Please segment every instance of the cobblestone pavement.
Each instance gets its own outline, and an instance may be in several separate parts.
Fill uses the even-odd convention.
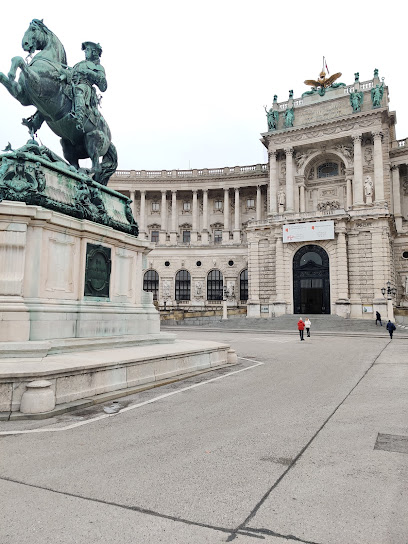
[[[407,338],[392,342],[386,337],[315,335],[301,343],[295,334],[267,334],[263,331],[246,330],[245,334],[226,329],[208,331],[191,329],[178,331],[180,338],[228,342],[238,352],[238,364],[119,399],[120,411],[108,416],[100,406],[60,416],[49,421],[0,423],[0,491],[2,502],[1,544],[41,544],[49,542],[63,544],[191,544],[216,544],[224,542],[280,544],[294,542],[309,544],[402,544],[407,541],[408,465],[408,387]]]

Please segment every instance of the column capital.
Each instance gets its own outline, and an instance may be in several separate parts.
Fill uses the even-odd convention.
[[[208,193],[209,189],[208,188],[204,188],[202,189],[203,193]]]
[[[399,170],[399,165],[391,165],[390,167],[391,171]]]
[[[273,155],[276,158],[278,154],[278,151],[276,149],[272,149],[268,151],[269,160]]]
[[[292,156],[294,152],[294,148],[292,147],[284,149],[284,151],[287,157],[288,156]]]
[[[171,191],[172,195],[177,194],[178,190],[176,189],[172,189]]]
[[[361,143],[362,141],[362,136],[361,134],[359,135],[352,135],[351,137],[353,141],[354,144]]]
[[[199,193],[198,192],[198,190],[199,189],[196,188],[192,189],[192,193],[195,194]]]
[[[372,131],[371,133],[374,140],[374,141],[376,140],[383,139],[383,133],[379,130],[375,131]]]
[[[161,189],[162,196],[163,195],[167,195],[167,190],[165,189]]]
[[[142,196],[142,194],[145,195],[147,191],[146,189],[140,189],[139,191]]]

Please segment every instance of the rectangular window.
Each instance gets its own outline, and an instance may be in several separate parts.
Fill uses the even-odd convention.
[[[183,202],[183,210],[186,211],[190,211],[191,207],[191,203],[189,202]]]
[[[254,208],[255,206],[255,202],[253,198],[248,198],[247,201],[247,208]]]
[[[218,244],[222,242],[222,230],[215,230],[214,233],[214,243]]]
[[[183,232],[183,243],[190,243],[190,231],[186,230],[184,231]]]
[[[152,202],[152,211],[160,211],[160,203],[158,202]]]
[[[154,242],[159,242],[159,231],[151,231],[151,241]]]
[[[221,200],[216,200],[214,203],[214,209],[219,211],[223,209],[223,201]]]

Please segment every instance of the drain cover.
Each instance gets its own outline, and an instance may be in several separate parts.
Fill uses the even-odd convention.
[[[379,433],[375,444],[374,449],[408,454],[408,436],[384,434]]]

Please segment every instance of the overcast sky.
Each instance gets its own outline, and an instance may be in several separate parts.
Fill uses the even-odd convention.
[[[101,61],[107,74],[108,88],[103,96],[102,112],[112,131],[112,139],[118,151],[120,169],[180,169],[245,165],[267,162],[266,152],[259,140],[261,133],[267,130],[264,105],[270,107],[275,93],[279,101],[287,101],[289,89],[293,89],[295,99],[308,89],[302,81],[318,76],[325,55],[330,73],[343,72],[339,81],[352,85],[355,72],[360,72],[360,81],[370,80],[376,67],[390,89],[390,109],[397,112],[397,139],[408,137],[408,115],[406,51],[407,22],[402,2],[360,2],[345,0],[336,3],[304,1],[289,2],[225,0],[199,2],[192,0],[121,1],[47,1],[36,2],[20,0],[2,5],[2,29],[0,35],[0,71],[8,73],[12,56],[27,56],[21,47],[21,39],[32,18],[42,19],[64,44],[70,67],[84,58],[80,43],[87,40],[101,43],[103,50]],[[22,118],[34,113],[34,107],[22,107],[1,85],[0,92],[0,150],[10,141],[15,149],[28,140],[27,129],[20,125]],[[62,155],[58,140],[44,124],[39,133],[42,143]]]

